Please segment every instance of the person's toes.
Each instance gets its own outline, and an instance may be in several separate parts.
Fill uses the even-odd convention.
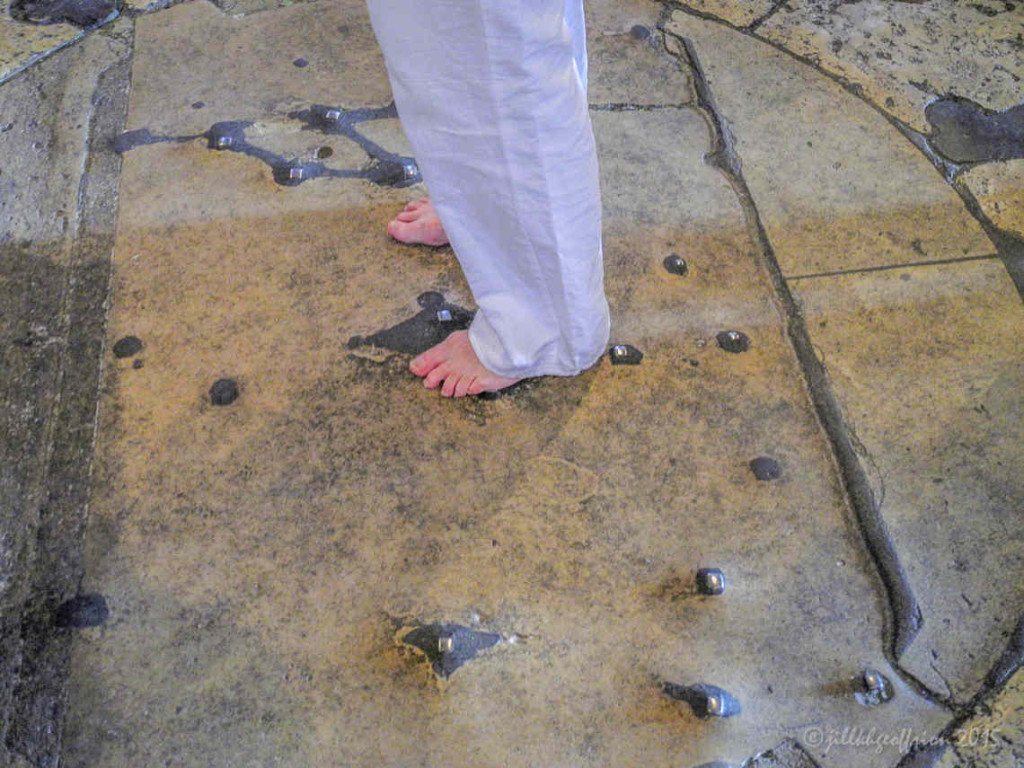
[[[395,220],[402,222],[413,222],[419,218],[419,212],[415,210],[410,211],[405,211],[401,212],[397,215]]]
[[[388,234],[396,240],[403,242],[412,242],[416,240],[421,228],[415,222],[411,223],[394,220],[388,223],[387,230]]]
[[[466,375],[460,379],[455,388],[454,397],[464,397],[469,394],[470,390],[477,378],[475,375]]]
[[[446,362],[437,366],[426,375],[424,379],[424,387],[431,389],[437,388],[442,382],[447,380],[447,378],[451,373],[451,369],[448,363]]]
[[[445,397],[451,397],[455,395],[458,386],[465,377],[457,371],[447,376],[441,391],[441,394]]]
[[[429,349],[413,359],[410,363],[410,370],[417,376],[426,376],[447,360],[447,352],[440,344]]]

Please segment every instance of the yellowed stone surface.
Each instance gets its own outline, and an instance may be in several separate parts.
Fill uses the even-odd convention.
[[[465,306],[472,301],[450,251],[403,247],[387,239],[383,225],[400,205],[423,190],[385,190],[361,181],[315,180],[290,189],[273,185],[267,168],[247,157],[209,151],[201,141],[136,148],[125,156],[110,341],[131,333],[143,339],[142,366],[111,359],[101,407],[101,436],[85,588],[108,596],[113,617],[76,641],[66,766],[163,764],[400,765],[686,765],[724,759],[736,762],[812,727],[886,727],[894,715],[932,734],[947,717],[894,679],[898,697],[888,708],[862,709],[849,694],[847,681],[866,665],[885,670],[882,596],[848,512],[765,276],[759,270],[739,203],[725,179],[701,161],[710,144],[706,122],[694,109],[636,112],[594,112],[606,213],[606,263],[615,341],[636,344],[647,356],[638,368],[600,364],[579,378],[538,380],[495,402],[442,400],[406,372],[407,355],[346,347],[348,342],[418,313],[417,294],[432,289]],[[395,628],[409,619],[477,625],[507,638],[438,685],[420,658],[394,643]],[[720,684],[742,699],[744,715],[705,723],[658,692],[656,679]],[[136,95],[166,84],[165,101],[186,104],[188,83],[165,77],[146,57],[165,57],[160,31],[138,40]],[[692,595],[693,568],[723,567],[730,589],[717,600]],[[234,47],[202,47],[196,69],[220,73],[245,45],[241,35]],[[242,397],[229,407],[210,406],[206,390],[223,375],[238,379]],[[713,334],[728,327],[748,332],[754,347],[740,356],[716,348]],[[780,460],[784,476],[771,484],[755,481],[746,462],[763,453]],[[141,96],[132,102],[131,126],[154,126],[164,107]],[[277,117],[260,129],[269,149],[296,140]],[[674,250],[691,263],[687,278],[669,275],[660,264]],[[878,755],[859,751],[831,764],[873,767]],[[255,104],[225,77],[224,104]],[[276,69],[256,56],[249,62],[254,82]],[[298,8],[282,11],[297,25],[314,23]],[[627,82],[608,99],[630,99]],[[361,106],[339,86],[339,102]],[[379,139],[399,142],[382,122]]]
[[[80,29],[70,24],[38,25],[12,20],[6,13],[0,14],[0,84],[31,64],[82,37],[85,33]]]
[[[1009,161],[983,164],[975,166],[962,173],[958,178],[976,198],[984,211],[996,226],[1024,238],[1024,160],[1011,160]]]
[[[974,768],[1017,768],[1024,763],[1024,671],[1019,671],[981,712],[969,720],[953,734],[950,740],[951,747],[936,764],[936,768],[961,768],[968,765]]]
[[[1024,15],[1017,4],[994,0],[966,3],[955,0],[926,0],[920,3],[869,0],[853,3],[836,3],[829,0],[792,0],[758,29],[758,34],[812,61],[825,70],[863,88],[866,97],[886,111],[920,131],[929,131],[923,108],[938,96],[965,97],[995,111],[1024,102],[1024,58],[1021,54],[1021,40],[1024,33]]]
[[[381,106],[391,99],[384,63],[366,19],[365,1],[349,0],[342,2],[304,4],[240,18],[225,15],[205,0],[194,0],[138,20],[139,55],[135,64],[128,129],[147,128],[154,132],[178,135],[203,132],[218,121],[284,119],[289,111],[316,103],[344,106]],[[223,51],[213,71],[195,65],[210,56],[210,51]],[[294,64],[299,58],[307,63],[302,68]]]
[[[601,33],[590,32],[588,43],[589,73],[590,85],[587,93],[590,103],[596,105],[608,104],[641,106],[650,105],[682,105],[692,102],[692,88],[688,69],[683,67],[676,57],[670,56],[660,44],[658,34],[651,26],[642,25],[648,33],[638,30],[633,33],[632,28],[617,32],[608,31]]]
[[[734,137],[743,172],[785,275],[794,276],[993,254],[994,248],[953,191],[915,147],[905,140],[880,115],[817,72],[762,43],[721,26],[677,11],[666,27],[672,33],[692,39],[719,108]]]
[[[792,286],[804,309],[811,334],[844,409],[848,425],[865,450],[865,462],[872,468],[883,513],[926,618],[924,627],[904,661],[906,667],[963,703],[969,699],[1004,649],[1006,638],[1024,610],[1019,578],[1024,569],[1024,535],[1020,503],[1024,496],[1019,452],[1024,439],[1024,307],[1001,262],[994,260],[797,281]]]

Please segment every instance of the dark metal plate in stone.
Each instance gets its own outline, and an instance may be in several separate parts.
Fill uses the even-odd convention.
[[[401,642],[420,650],[431,663],[433,671],[442,678],[447,678],[465,663],[475,657],[478,652],[492,647],[501,642],[502,637],[498,634],[476,631],[460,625],[437,623],[415,627],[402,636]]]
[[[9,7],[9,12],[12,18],[18,21],[40,25],[48,25],[66,22],[82,28],[89,28],[95,26],[108,19],[116,9],[115,3],[110,0],[12,0]]]
[[[997,113],[989,112],[969,101],[948,98],[935,101],[927,106],[924,114],[933,127],[933,133],[927,140],[934,150],[947,159],[956,163],[997,161],[1024,158],[1024,104]]]
[[[356,335],[350,338],[347,346],[351,349],[369,346],[386,349],[406,354],[417,355],[444,341],[452,332],[468,328],[474,315],[472,311],[448,302],[440,292],[429,291],[421,294],[417,300],[422,309],[418,314],[391,327],[365,337]]]

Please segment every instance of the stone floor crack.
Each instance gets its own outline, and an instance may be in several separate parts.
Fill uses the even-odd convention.
[[[778,13],[786,4],[787,0],[776,0],[773,6],[765,13],[750,24],[747,29],[752,32],[758,28]]]
[[[639,111],[643,112],[672,109],[685,109],[691,105],[685,104],[646,104],[624,103],[591,103],[588,108],[593,111],[616,112],[628,112]]]
[[[786,278],[787,282],[792,282],[811,279],[847,275],[907,269],[948,264],[993,260],[1001,258],[998,253],[955,258],[912,262],[906,262],[898,264],[884,265],[845,270],[837,270],[791,276]]]

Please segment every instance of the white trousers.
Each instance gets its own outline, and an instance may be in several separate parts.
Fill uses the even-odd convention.
[[[479,308],[469,330],[470,341],[482,363],[494,373],[508,377],[575,374],[595,363],[607,347],[610,317],[604,293],[598,166],[586,95],[586,58],[582,0],[368,0],[373,27],[384,53],[398,112],[433,202]]]

